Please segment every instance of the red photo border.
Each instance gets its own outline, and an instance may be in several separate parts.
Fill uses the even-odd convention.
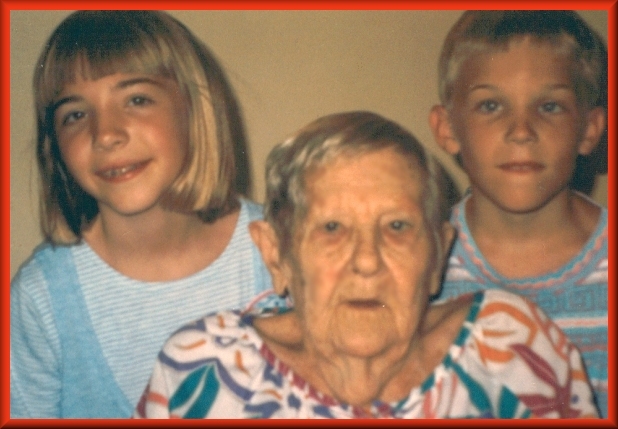
[[[312,0],[290,1],[199,1],[191,0],[169,1],[74,1],[38,1],[0,0],[0,68],[1,94],[0,129],[2,141],[0,159],[0,272],[1,279],[0,307],[0,427],[75,427],[90,426],[94,427],[123,426],[148,427],[205,425],[203,421],[186,421],[76,420],[10,420],[9,389],[9,355],[10,227],[10,86],[10,11],[16,10],[132,9],[215,10],[310,10],[362,10],[385,9],[395,10],[416,9],[422,10],[503,9],[555,9],[606,10],[608,14],[608,68],[609,84],[608,125],[608,156],[608,210],[609,216],[608,285],[616,285],[616,127],[616,34],[618,0],[514,1],[464,1],[460,0],[416,1],[407,0],[391,1],[368,0],[346,1],[318,1]],[[616,293],[615,287],[608,287],[609,312],[608,359],[608,380],[609,414],[607,420],[549,420],[530,422],[512,420],[499,422],[500,426],[523,426],[572,427],[617,427],[616,404]],[[377,420],[362,420],[318,422],[311,420],[297,420],[293,422],[282,420],[254,421],[210,420],[209,425],[230,427],[245,425],[268,427],[311,427],[317,425],[360,427],[387,426],[397,427],[411,425],[411,421]],[[421,426],[432,427],[459,426],[495,427],[497,422],[489,420],[453,421],[429,421],[416,422]]]

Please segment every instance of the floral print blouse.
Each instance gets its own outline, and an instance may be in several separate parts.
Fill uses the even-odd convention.
[[[153,373],[134,414],[136,418],[448,418],[562,418],[597,417],[588,380],[578,351],[559,328],[533,303],[519,296],[501,290],[488,290],[475,293],[473,303],[456,339],[441,362],[420,386],[413,387],[408,396],[395,403],[375,401],[369,411],[343,403],[318,391],[277,358],[252,328],[255,317],[269,317],[281,310],[227,311],[208,316],[184,327],[171,336],[158,356]]]

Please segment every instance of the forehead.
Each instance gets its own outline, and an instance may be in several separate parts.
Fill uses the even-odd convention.
[[[354,198],[363,199],[368,195],[379,195],[391,198],[399,198],[406,197],[420,203],[425,178],[418,161],[411,157],[403,155],[391,147],[378,150],[357,153],[343,152],[327,162],[311,169],[305,177],[305,190],[310,202],[318,200],[328,200],[339,201],[344,197],[349,200]]]
[[[468,88],[476,82],[481,81],[490,81],[486,83],[509,84],[518,78],[531,79],[543,82],[549,85],[558,85],[573,87],[573,63],[571,57],[562,50],[556,48],[555,44],[547,41],[541,41],[527,37],[512,39],[505,48],[498,48],[478,51],[468,56],[461,65],[458,80],[461,80],[459,87]]]

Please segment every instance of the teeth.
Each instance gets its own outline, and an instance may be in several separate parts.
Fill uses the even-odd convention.
[[[137,165],[134,164],[132,165],[127,166],[117,169],[108,170],[102,173],[103,176],[107,178],[114,178],[125,174],[137,168]]]

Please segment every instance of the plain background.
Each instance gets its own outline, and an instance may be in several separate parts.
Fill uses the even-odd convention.
[[[418,139],[437,154],[462,190],[467,186],[466,177],[451,158],[441,153],[434,143],[428,123],[429,108],[438,102],[436,73],[439,50],[448,30],[462,13],[457,11],[194,11],[170,11],[211,48],[224,68],[241,104],[247,132],[253,184],[252,199],[262,202],[264,193],[264,162],[271,148],[300,127],[322,115],[346,110],[371,110],[398,122],[413,132]],[[41,240],[38,221],[38,179],[35,160],[35,120],[31,82],[35,62],[50,33],[71,11],[12,11],[10,15],[10,140],[11,150],[10,193],[10,260],[11,278]],[[607,40],[607,11],[579,11],[584,19]],[[603,205],[607,205],[607,176],[599,176],[592,197]]]

